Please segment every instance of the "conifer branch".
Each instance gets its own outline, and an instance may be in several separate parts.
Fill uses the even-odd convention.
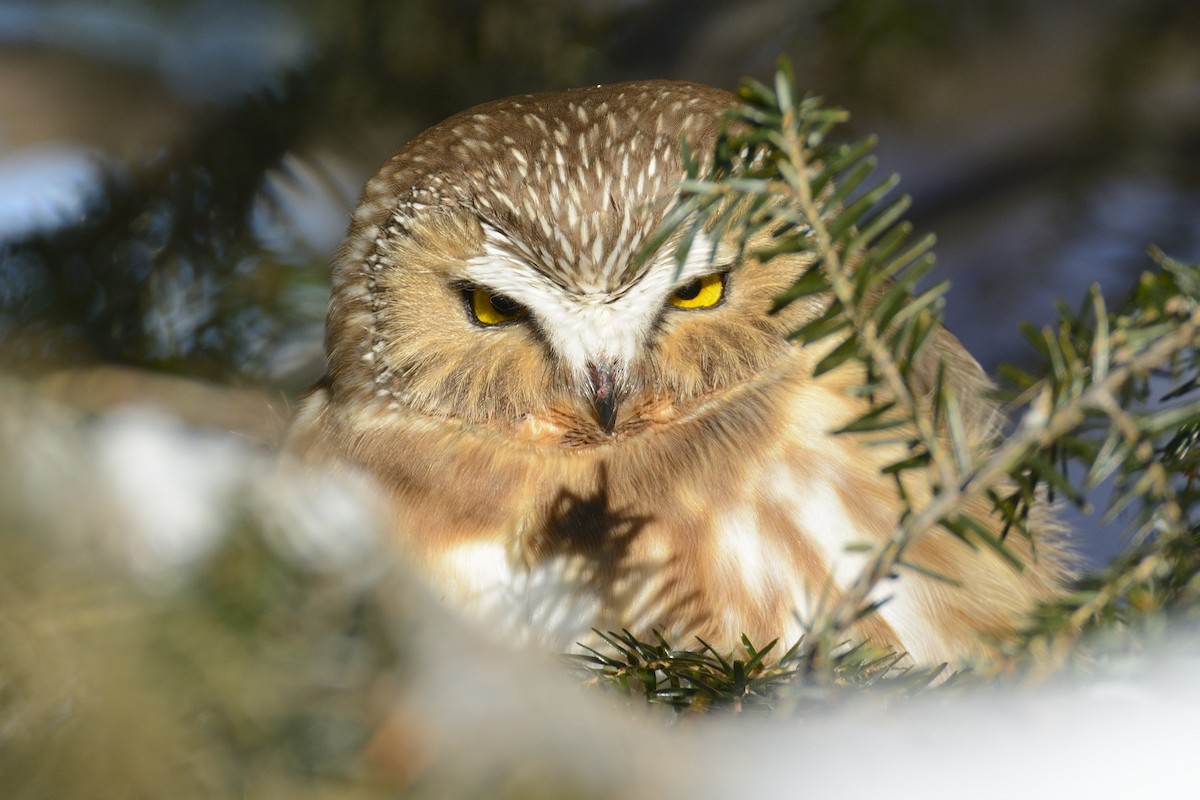
[[[799,298],[820,294],[828,299],[824,312],[792,335],[804,344],[833,341],[814,375],[855,360],[866,377],[853,391],[869,400],[869,410],[836,433],[906,432],[908,454],[884,470],[894,475],[903,512],[892,535],[874,549],[858,577],[812,623],[799,653],[810,676],[819,674],[855,623],[879,605],[869,599],[881,580],[911,566],[905,555],[914,542],[938,527],[964,539],[977,538],[1020,569],[1024,565],[967,510],[983,496],[1007,524],[1029,538],[1028,512],[1042,495],[1060,493],[1081,504],[1085,495],[1066,471],[1070,461],[1084,462],[1091,482],[1115,471],[1135,482],[1114,504],[1166,500],[1151,516],[1176,525],[1185,517],[1172,488],[1171,472],[1149,459],[1156,437],[1179,430],[1183,421],[1200,424],[1200,404],[1183,405],[1162,417],[1130,410],[1130,404],[1148,395],[1147,375],[1165,370],[1178,372],[1180,359],[1200,342],[1200,277],[1157,254],[1163,273],[1144,276],[1132,301],[1110,314],[1094,289],[1081,315],[1066,315],[1058,328],[1028,335],[1048,364],[1040,377],[1013,371],[1027,412],[1007,440],[968,442],[957,399],[945,378],[945,366],[936,363],[937,385],[930,402],[913,391],[913,366],[918,359],[941,358],[923,349],[941,322],[942,285],[918,292],[915,285],[932,263],[929,238],[905,246],[912,228],[900,220],[908,200],[883,201],[896,182],[894,178],[863,189],[875,163],[868,157],[874,140],[834,147],[825,140],[846,113],[822,107],[818,97],[795,98],[794,81],[785,62],[771,88],[749,80],[739,90],[743,105],[729,113],[725,132],[711,156],[695,157],[685,149],[687,173],[678,202],[646,249],[656,248],[675,236],[681,261],[698,231],[705,228],[713,241],[733,235],[744,252],[752,241],[761,244],[748,255],[761,262],[789,253],[809,253],[812,267],[775,302],[778,309]],[[1058,629],[1078,628],[1124,590],[1120,581],[1089,604],[1077,606],[1071,624],[1058,623]],[[928,499],[914,504],[902,478],[907,474],[927,481]],[[1195,375],[1175,391],[1180,396],[1200,384]]]
[[[953,465],[947,458],[931,419],[922,412],[905,378],[896,364],[894,350],[884,340],[872,317],[863,309],[849,275],[843,266],[842,254],[835,245],[825,218],[813,194],[810,170],[800,132],[802,125],[797,119],[798,108],[792,107],[784,111],[780,144],[787,164],[792,168],[785,170],[784,197],[790,198],[801,211],[810,231],[826,277],[854,336],[865,352],[865,361],[884,378],[890,399],[897,403],[906,421],[912,424],[931,457],[942,485],[951,485],[955,477]],[[857,254],[851,250],[846,256],[852,258]]]

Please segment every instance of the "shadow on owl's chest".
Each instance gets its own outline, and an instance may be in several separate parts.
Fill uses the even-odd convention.
[[[731,519],[753,519],[766,456],[779,449],[767,441],[732,441],[696,422],[693,431],[682,425],[667,435],[646,434],[614,445],[561,453],[553,459],[529,458],[523,465],[524,481],[508,501],[509,527],[500,535],[507,561],[503,581],[514,589],[515,607],[523,607],[536,639],[543,640],[550,629],[560,630],[566,647],[595,627],[662,632],[670,636],[716,635],[716,628],[729,627],[733,637],[747,626],[775,628],[794,605],[792,589],[767,591],[729,561]],[[794,534],[781,530],[783,556],[794,561]],[[565,608],[582,615],[570,621]],[[483,588],[480,597],[496,591]]]

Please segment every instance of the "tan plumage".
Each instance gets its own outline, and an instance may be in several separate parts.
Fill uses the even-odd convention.
[[[822,305],[817,297],[768,315],[771,300],[808,266],[799,256],[734,269],[729,249],[696,247],[678,278],[670,244],[639,267],[633,256],[662,219],[680,175],[679,138],[686,135],[698,153],[710,149],[731,94],[687,82],[645,81],[508,99],[476,107],[448,119],[406,144],[369,183],[336,262],[328,325],[329,377],[304,400],[293,426],[289,446],[306,458],[335,461],[370,473],[392,499],[396,538],[446,601],[549,647],[565,649],[594,627],[662,633],[683,644],[696,634],[719,646],[733,646],[742,632],[759,642],[798,635],[822,590],[834,595],[856,575],[862,556],[844,553],[847,545],[880,540],[892,531],[899,511],[892,484],[878,469],[896,454],[827,433],[864,410],[842,389],[857,379],[847,366],[814,380],[811,369],[828,346],[794,347],[783,338]],[[916,544],[912,559],[964,581],[961,589],[911,573],[884,588],[896,597],[861,630],[928,663],[983,652],[979,633],[1003,629],[1061,579],[1061,560],[1053,544],[1041,543],[1040,558],[1022,573],[944,534],[933,534]],[[946,356],[976,435],[994,422],[994,409],[978,396],[987,379],[954,338],[942,330],[933,348]]]

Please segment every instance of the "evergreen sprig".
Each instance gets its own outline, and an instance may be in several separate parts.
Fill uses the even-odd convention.
[[[868,399],[868,409],[837,432],[870,436],[870,444],[901,444],[903,456],[884,469],[893,476],[904,509],[896,532],[877,549],[860,576],[815,623],[806,652],[812,660],[826,659],[853,624],[876,607],[869,597],[877,583],[900,568],[912,567],[905,554],[914,540],[938,526],[970,542],[981,542],[1013,558],[984,523],[971,515],[957,493],[982,457],[981,443],[972,441],[943,367],[935,367],[936,387],[929,401],[915,387],[914,366],[938,357],[929,345],[940,324],[946,284],[919,285],[933,264],[933,236],[914,238],[911,224],[901,219],[911,203],[907,196],[891,197],[898,178],[875,179],[874,137],[839,145],[829,134],[849,116],[842,110],[823,107],[820,97],[798,96],[790,66],[782,62],[772,88],[750,79],[738,90],[742,104],[730,112],[714,152],[697,157],[685,148],[686,175],[678,201],[650,246],[678,239],[677,255],[682,260],[702,230],[714,243],[732,235],[743,254],[760,263],[788,254],[806,254],[812,267],[774,302],[776,312],[802,297],[826,297],[823,311],[791,334],[791,338],[807,346],[826,340],[832,344],[813,370],[817,376],[852,361],[861,365],[862,380],[851,391]],[[924,482],[934,502],[915,508],[908,487],[914,479]],[[949,503],[936,503],[943,496],[954,497]]]
[[[901,220],[910,200],[890,197],[897,178],[874,180],[873,138],[839,145],[829,136],[847,113],[824,107],[819,98],[797,95],[791,69],[783,62],[772,86],[746,81],[713,152],[696,155],[684,146],[687,173],[677,201],[647,249],[675,241],[680,262],[703,231],[712,242],[732,238],[749,261],[765,262],[785,254],[805,254],[813,265],[775,302],[776,311],[802,297],[824,297],[823,312],[791,334],[802,344],[824,343],[828,350],[814,369],[817,375],[853,361],[863,378],[849,390],[869,400],[868,410],[836,433],[863,435],[865,444],[903,444],[905,455],[883,470],[893,476],[902,508],[894,534],[875,548],[857,579],[813,620],[803,646],[790,654],[807,661],[809,675],[827,670],[855,623],[878,607],[870,597],[878,582],[902,569],[920,568],[906,557],[912,542],[937,529],[989,548],[1022,567],[1000,537],[968,508],[984,497],[1010,530],[1031,538],[1030,510],[1046,498],[1064,497],[1083,506],[1086,489],[1114,475],[1117,483],[1111,513],[1135,505],[1141,531],[1153,532],[1162,548],[1195,534],[1191,514],[1193,480],[1200,460],[1193,452],[1200,437],[1200,404],[1189,398],[1200,383],[1194,354],[1200,324],[1198,271],[1155,253],[1162,270],[1145,275],[1127,301],[1110,313],[1095,288],[1079,313],[1063,312],[1058,327],[1027,334],[1045,363],[1039,372],[1007,371],[1019,424],[1003,438],[973,439],[938,353],[929,345],[940,324],[945,284],[921,285],[933,262],[931,235],[913,240],[911,225]],[[1131,555],[1135,567],[1122,567],[1074,609],[1054,630],[1080,632],[1147,579],[1151,561]],[[623,664],[600,664],[610,674],[639,674],[653,696],[644,665],[626,658]],[[934,391],[924,394],[915,387],[915,366],[933,363]],[[1048,605],[1030,636],[1047,636],[1055,615]],[[912,481],[925,481],[928,502],[913,502]],[[1177,563],[1152,544],[1153,563]],[[1067,470],[1073,463],[1086,466],[1082,482]],[[1163,384],[1161,403],[1150,403],[1154,387]],[[639,651],[627,640],[620,650],[626,657]]]
[[[1080,580],[1071,594],[1040,609],[1013,650],[1019,656],[1049,652],[1052,665],[1070,659],[1081,635],[1100,629],[1125,628],[1164,613],[1190,613],[1200,606],[1200,521],[1197,514],[1197,468],[1200,464],[1200,355],[1200,265],[1184,265],[1152,247],[1151,256],[1160,269],[1143,273],[1131,292],[1112,310],[1107,309],[1098,287],[1093,286],[1079,312],[1060,305],[1058,324],[1036,332],[1027,328],[1025,333],[1042,361],[1034,372],[1006,366],[1004,374],[1028,405],[1025,439],[1038,439],[1026,461],[1036,465],[1022,480],[1042,479],[1064,490],[1067,497],[1083,505],[1084,492],[1106,481],[1113,482],[1105,516],[1126,515],[1134,537],[1133,545],[1102,572]],[[1077,469],[1084,478],[1072,481]],[[1041,438],[1032,434],[1043,427]]]
[[[780,656],[773,656],[778,639],[758,648],[743,634],[741,652],[723,654],[700,638],[698,650],[675,648],[656,632],[652,642],[644,641],[629,632],[593,631],[604,643],[603,650],[583,645],[587,653],[567,655],[568,660],[585,672],[593,682],[604,683],[620,691],[683,712],[727,711],[731,713],[774,712],[804,713],[832,707],[837,697],[852,689],[871,689],[888,698],[913,696],[922,692],[940,676],[944,668],[920,669],[901,665],[905,654],[864,642],[843,642],[833,655],[827,670],[815,673],[807,656],[809,645],[802,637]]]

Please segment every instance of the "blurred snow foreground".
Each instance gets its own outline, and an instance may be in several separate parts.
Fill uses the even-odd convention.
[[[934,695],[885,709],[864,702],[803,719],[712,716],[681,726],[580,681],[552,658],[504,649],[443,613],[380,540],[370,487],[313,475],[231,435],[190,428],[157,411],[129,409],[82,419],[9,382],[0,387],[0,797],[19,798],[701,797],[812,796],[1121,798],[1196,793],[1200,776],[1192,767],[1195,716],[1200,713],[1200,656],[1182,651],[1139,660],[1122,674],[1040,690]]]

